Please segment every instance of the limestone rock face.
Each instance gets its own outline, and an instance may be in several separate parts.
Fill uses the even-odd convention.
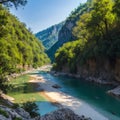
[[[59,32],[64,24],[64,22],[61,22],[61,23],[54,25],[46,29],[35,34],[35,35],[43,44],[47,50],[51,48],[58,40],[58,36]]]
[[[9,108],[5,106],[0,105],[0,110],[4,111],[1,113],[0,114],[0,120],[12,120],[16,118],[21,118],[21,120],[31,120],[31,118],[28,112],[27,113],[24,109],[20,108],[15,109]]]
[[[30,114],[23,109],[21,108],[17,108],[16,111],[19,115],[27,119],[30,119]]]
[[[86,118],[83,116],[79,116],[75,114],[72,110],[65,108],[61,108],[63,109],[60,109],[56,111],[45,115],[40,118],[39,120],[92,120],[90,118]]]

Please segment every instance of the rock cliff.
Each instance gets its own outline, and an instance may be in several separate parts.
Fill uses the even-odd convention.
[[[92,120],[89,118],[84,117],[86,116],[79,116],[75,114],[72,110],[65,108],[61,108],[63,109],[60,109],[56,111],[45,115],[40,118],[40,120]]]
[[[103,59],[96,59],[98,60],[93,59],[89,59],[85,65],[81,66],[79,64],[76,66],[76,70],[77,69],[75,74],[73,74],[73,76],[77,76],[85,78],[87,80],[101,84],[113,84],[117,85],[116,83],[120,84],[118,83],[120,83],[120,60],[118,59],[113,60]],[[70,73],[70,70],[69,66],[65,65],[63,66],[62,67],[62,72],[66,73]]]
[[[56,51],[65,43],[70,41],[74,41],[76,39],[73,34],[72,31],[73,28],[75,27],[76,23],[81,15],[86,11],[88,10],[88,7],[86,2],[85,4],[83,4],[79,5],[77,9],[74,10],[66,20],[64,24],[60,30],[58,34],[58,40],[48,51],[47,49],[47,53],[51,60],[54,61],[54,56]]]
[[[58,36],[59,32],[64,24],[64,22],[61,22],[61,23],[54,25],[46,29],[35,34],[36,37],[42,42],[44,46],[47,50],[51,48],[58,40]]]
[[[56,111],[49,113],[40,117],[41,116],[39,116],[35,118],[31,118],[28,112],[27,112],[23,109],[22,108],[18,108],[14,109],[6,107],[2,105],[0,105],[0,120],[92,120],[89,118],[87,118],[84,116],[83,115],[81,116],[76,115],[72,110],[65,108],[60,109]]]
[[[6,107],[7,106],[0,105],[0,120],[31,120],[32,119],[29,114],[29,113],[24,110],[25,109],[19,108],[14,109],[10,108]]]

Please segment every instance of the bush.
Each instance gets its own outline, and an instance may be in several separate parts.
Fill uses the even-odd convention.
[[[12,107],[14,109],[18,108],[19,106],[20,108],[20,105],[16,103],[14,103]]]
[[[5,111],[1,109],[0,110],[0,114],[6,117],[7,119],[9,117],[6,111]]]
[[[12,119],[14,120],[22,120],[22,118],[16,117],[14,118]]]
[[[24,103],[23,102],[22,107],[25,111],[29,112],[32,118],[37,117],[35,116],[39,116],[38,112],[37,114],[38,106],[33,102],[26,102],[28,103]]]

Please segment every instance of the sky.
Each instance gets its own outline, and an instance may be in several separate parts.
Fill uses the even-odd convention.
[[[34,32],[32,33],[36,33],[49,27],[55,24],[57,24],[63,21],[70,15],[71,11],[72,11],[79,6],[80,3],[83,3],[87,1],[88,0],[28,0],[28,1],[27,5],[23,7],[19,7],[17,10],[13,7],[10,9],[11,13],[18,17],[20,21],[25,23],[29,29],[30,27],[32,31]]]

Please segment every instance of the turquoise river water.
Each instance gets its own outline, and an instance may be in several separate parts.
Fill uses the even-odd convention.
[[[56,77],[48,73],[44,72],[40,72],[36,74],[43,76],[46,79],[54,82],[62,87],[60,90],[63,92],[68,94],[76,98],[81,101],[81,100],[84,101],[83,104],[87,104],[86,103],[93,109],[99,113],[106,118],[108,118],[105,120],[120,120],[120,100],[117,99],[107,94],[106,95],[106,91],[112,89],[112,87],[111,86],[101,85],[94,84],[81,79],[69,78],[71,77],[63,76],[58,76]],[[46,113],[57,109],[58,108],[54,106],[49,103],[39,103],[38,101],[37,105],[42,109],[40,113],[42,114],[42,115]],[[94,114],[94,120],[96,115]],[[89,116],[89,117],[93,116],[93,115]],[[84,109],[83,112],[84,114]],[[101,119],[100,119],[99,120],[103,120]],[[97,120],[99,119],[95,119]],[[86,109],[87,111],[87,108]]]

